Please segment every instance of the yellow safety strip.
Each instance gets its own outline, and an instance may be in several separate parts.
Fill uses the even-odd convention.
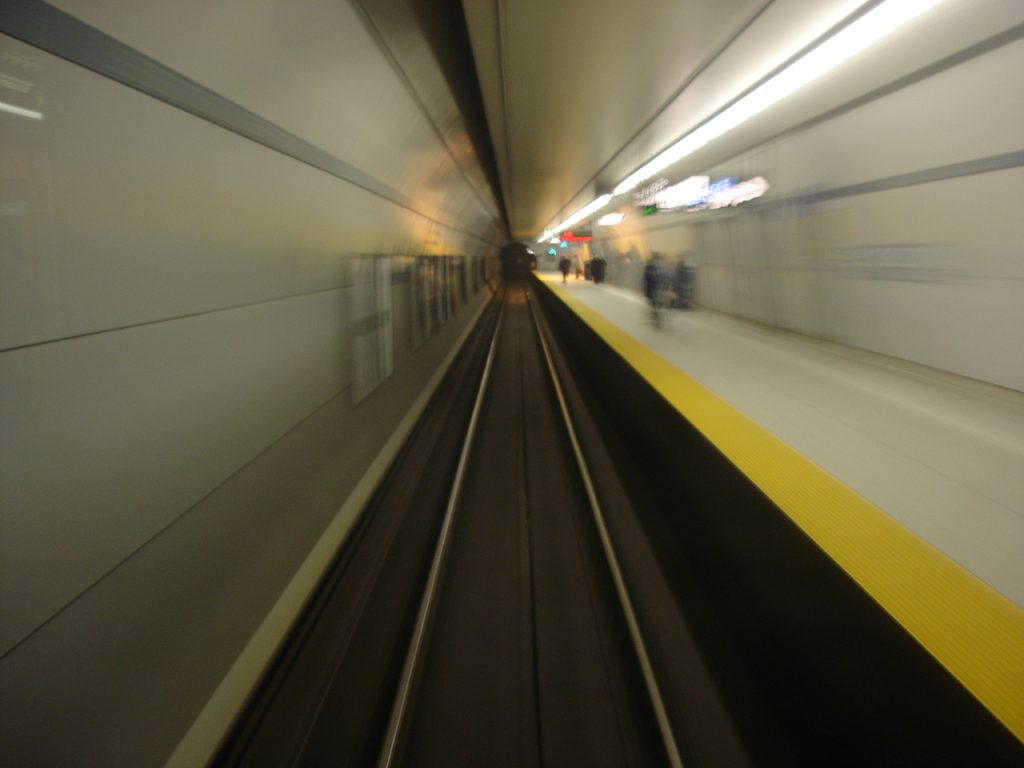
[[[800,454],[560,287],[552,285],[553,292],[637,371],[835,561],[1023,743],[1024,739],[1024,611]]]

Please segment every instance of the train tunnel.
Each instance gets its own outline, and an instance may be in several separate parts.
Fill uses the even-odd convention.
[[[1024,5],[1018,0],[698,0],[572,3],[534,0],[160,1],[5,0],[0,16],[0,753],[8,766],[292,765],[582,766],[1024,765],[1024,216]]]

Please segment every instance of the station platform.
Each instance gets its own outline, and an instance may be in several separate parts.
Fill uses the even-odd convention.
[[[1021,738],[1024,733],[1024,438],[1024,395],[911,363],[700,310],[668,310],[661,328],[655,328],[641,293],[571,278],[564,284],[559,273],[539,273],[545,284],[640,374],[978,698]]]

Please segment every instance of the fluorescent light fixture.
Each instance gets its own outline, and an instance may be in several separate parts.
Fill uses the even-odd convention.
[[[613,197],[630,191],[643,182],[727,132],[750,119],[777,102],[820,77],[846,60],[887,36],[908,21],[939,4],[943,0],[887,0],[847,26],[708,121],[683,137],[618,184],[611,195],[602,195],[559,225],[546,230],[539,243],[601,208]]]
[[[537,241],[539,243],[568,229],[576,223],[588,217],[593,213],[606,205],[612,199],[612,194],[604,194],[594,200],[557,225],[546,230]]]
[[[685,157],[831,70],[846,60],[888,35],[906,22],[936,5],[943,0],[888,0],[847,26],[710,120],[688,134],[622,181],[613,191],[617,195],[630,191],[643,181]]]
[[[44,116],[41,112],[26,109],[2,102],[0,102],[0,111],[6,112],[28,118],[38,120],[42,120]]]
[[[600,217],[597,223],[601,226],[613,226],[619,224],[624,218],[624,214],[620,213],[610,213]]]

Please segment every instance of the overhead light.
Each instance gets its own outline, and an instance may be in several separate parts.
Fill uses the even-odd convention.
[[[603,194],[554,227],[547,229],[537,242],[541,242],[569,228],[576,223],[586,218],[607,204],[612,199],[612,194]]]
[[[624,219],[624,214],[620,213],[609,213],[599,218],[598,225],[603,226],[613,226],[618,224]]]
[[[44,116],[41,112],[26,109],[2,102],[0,102],[0,111],[6,112],[32,119],[38,120],[42,120]]]
[[[610,195],[603,195],[590,203],[564,222],[545,231],[540,242],[603,207],[612,197],[628,192],[647,179],[692,153],[776,103],[885,37],[913,18],[939,4],[943,0],[887,0],[851,23],[727,108],[683,137],[619,183]]]
[[[943,0],[888,0],[844,28],[710,120],[688,134],[615,186],[614,194],[618,195],[631,190],[643,181],[690,154],[836,67],[844,61],[885,37],[907,21],[936,5]]]

